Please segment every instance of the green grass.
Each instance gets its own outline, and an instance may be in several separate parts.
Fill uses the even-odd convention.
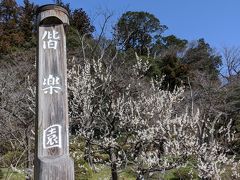
[[[90,179],[93,180],[105,180],[110,179],[111,175],[111,171],[110,168],[104,166],[100,166],[97,168],[99,168],[98,172],[93,174],[92,178]]]
[[[123,172],[119,174],[121,180],[136,180],[136,177],[132,172],[128,171],[123,171]]]
[[[109,180],[111,176],[111,168],[110,170],[109,166],[103,165],[98,165],[97,168],[97,173],[93,173],[91,178],[81,178],[77,180]],[[0,178],[0,180],[25,180],[25,176],[16,172],[14,172],[10,169],[6,168],[1,168],[2,171],[4,176],[3,178]],[[156,173],[153,174],[149,177],[153,180],[157,180],[160,178],[166,180],[176,180],[176,172],[180,172],[178,171],[180,170],[174,169],[166,171],[164,174]],[[135,180],[136,178],[136,174],[129,169],[131,168],[128,168],[117,175],[119,175],[119,180]],[[230,167],[222,176],[223,179],[231,179],[230,172]],[[195,177],[194,180],[198,180],[200,178]],[[184,171],[180,171],[181,172],[186,172]],[[185,168],[183,169],[187,169],[189,168]],[[185,179],[186,180],[189,178]]]
[[[25,180],[25,176],[22,174],[16,173],[18,172],[14,172],[10,169],[6,168],[1,168],[2,171],[4,176],[3,177],[1,180]]]
[[[93,176],[89,179],[92,180],[109,180],[111,176],[111,171],[109,167],[105,166],[101,165],[103,166],[98,166],[98,172],[93,174]],[[136,178],[133,173],[129,170],[125,170],[127,171],[124,171],[120,173],[119,174],[119,180],[135,180]]]

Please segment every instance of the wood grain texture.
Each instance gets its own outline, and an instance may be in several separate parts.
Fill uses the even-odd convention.
[[[69,23],[68,18],[65,10],[62,7],[49,5],[51,6],[47,6],[41,7],[38,16],[38,53],[37,72],[38,76],[37,95],[37,121],[36,125],[35,160],[34,178],[37,180],[74,180],[74,167],[73,162],[69,156],[68,113],[67,90],[67,70],[66,47],[66,38],[64,25]],[[52,137],[52,143],[61,142],[57,147],[51,147],[47,135]],[[54,125],[61,127],[60,134],[58,136],[56,129],[50,127]],[[48,128],[53,131],[47,131]],[[46,145],[50,145],[46,149]]]
[[[43,23],[46,24],[43,22],[49,18],[52,19],[54,17],[58,17],[56,18],[60,20],[62,24],[69,24],[69,20],[67,12],[67,10],[62,7],[55,5],[45,5],[40,7],[39,7],[37,11],[38,15],[37,18],[37,24],[40,25]]]
[[[39,174],[33,179],[37,180],[74,180],[74,165],[71,159],[67,156],[61,156],[57,158],[42,158],[38,163]]]
[[[66,68],[67,70],[66,59],[66,48],[65,46],[66,42],[64,29],[62,24],[58,25],[52,26],[47,26],[43,25],[39,27],[39,52],[38,71],[39,69],[38,78],[38,132],[39,136],[38,151],[39,149],[38,156],[40,157],[53,156],[57,156],[61,155],[68,154],[68,135],[67,131],[68,127],[67,96]],[[54,124],[60,124],[62,127],[62,148],[43,149],[43,130]],[[57,49],[43,49],[43,41],[42,39],[44,32],[52,32],[57,31],[60,39],[57,42]],[[43,86],[44,79],[48,79],[49,75],[53,75],[54,78],[59,77],[59,86],[61,89],[58,93],[48,94],[50,93],[44,94],[43,90],[45,86]]]

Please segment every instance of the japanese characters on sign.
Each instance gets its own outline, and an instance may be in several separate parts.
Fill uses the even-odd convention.
[[[43,43],[43,49],[57,49],[58,41],[59,39],[60,41],[60,38],[58,34],[60,34],[57,31],[53,30],[54,31],[44,31],[44,33],[42,37]]]
[[[55,124],[50,126],[43,131],[43,148],[46,149],[57,147],[62,148],[62,140],[61,133],[62,129],[61,125],[57,124]],[[59,93],[62,89],[61,88],[61,80],[59,76],[51,74],[46,74],[48,75],[44,77],[42,81],[42,90],[44,94],[48,94],[51,95],[55,93]],[[54,30],[45,30],[41,38],[42,40],[42,46],[44,50],[51,49],[57,50],[60,39],[60,37],[59,32],[53,29]]]
[[[61,90],[60,83],[60,78],[56,76],[55,78],[54,76],[50,74],[48,77],[49,78],[44,78],[43,80],[43,84],[44,88],[42,89],[44,92],[44,94],[48,94],[48,92],[51,96],[53,93],[57,93]]]
[[[57,147],[61,148],[62,147],[61,130],[62,129],[61,125],[56,124],[54,125],[53,125],[49,127],[43,131],[43,148],[45,149],[54,148],[52,147]]]

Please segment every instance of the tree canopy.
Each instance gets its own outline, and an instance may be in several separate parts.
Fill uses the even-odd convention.
[[[183,63],[187,64],[191,70],[191,71],[195,71],[196,70],[201,72],[205,72],[206,74],[210,75],[211,78],[216,79],[218,78],[219,70],[219,68],[222,63],[222,61],[221,56],[215,53],[213,48],[211,48],[209,44],[204,41],[206,40],[202,39],[198,39],[196,43],[191,46],[190,47],[187,51],[183,59]]]
[[[167,28],[167,26],[160,24],[160,21],[154,15],[147,12],[134,12],[128,11],[121,16],[116,25],[114,31],[114,37],[118,42],[119,46],[124,50],[128,50],[128,49],[132,48],[138,53],[141,55],[146,55],[148,51],[148,49],[152,48],[153,43],[157,41],[161,36],[161,35]]]
[[[18,27],[19,19],[19,8],[15,0],[2,0],[0,4],[0,52],[1,52],[5,53],[9,51],[15,46],[19,47],[20,44],[24,42],[23,34],[20,30],[19,25]]]
[[[36,46],[36,10],[38,6],[28,0],[24,0],[22,6],[18,5],[15,0],[2,0],[0,3],[0,54],[6,54],[10,52],[13,52],[19,49],[25,49]],[[72,47],[71,44],[74,44],[74,40],[79,39],[79,35],[81,36],[87,34],[91,37],[93,32],[95,29],[91,22],[89,17],[86,12],[82,9],[71,9],[70,4],[66,4],[59,0],[55,3],[66,8],[69,14],[70,24],[68,40],[69,44],[69,47]]]

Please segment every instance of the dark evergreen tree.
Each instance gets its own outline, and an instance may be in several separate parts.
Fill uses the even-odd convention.
[[[209,79],[216,80],[218,80],[219,70],[219,68],[222,63],[221,56],[217,55],[207,42],[206,44],[205,39],[199,39],[196,44],[196,45],[189,48],[186,53],[183,59],[183,63],[188,65],[192,72],[195,71],[197,71],[203,74],[203,73],[207,75],[208,75]]]
[[[168,35],[170,36],[163,37],[162,40],[164,42],[162,42],[165,48],[166,47],[167,49],[171,48],[175,48],[179,50],[184,49],[186,46],[188,42],[188,41],[184,39],[180,39],[178,38],[174,35]]]
[[[35,15],[36,10],[36,6],[28,0],[24,0],[24,4],[21,8],[20,18],[19,23],[21,31],[24,35],[24,38],[26,42],[28,42],[33,41],[34,37],[36,34],[36,23],[35,25],[36,19],[36,13]]]
[[[71,26],[75,28],[79,33],[81,35],[87,34],[91,36],[93,31],[95,30],[94,26],[91,24],[90,19],[84,10],[80,8],[81,9],[76,9],[72,12],[70,22]]]
[[[168,28],[164,25],[161,25],[159,19],[158,19],[152,14],[145,12],[132,12],[128,11],[121,16],[116,25],[114,31],[114,36],[115,40],[117,40],[119,45],[122,49],[123,50],[128,50],[132,48],[139,54],[141,55],[145,55],[147,54],[149,49],[151,49],[152,45],[161,37],[161,33],[165,31]]]
[[[170,35],[168,36],[162,37],[157,40],[153,45],[151,51],[153,56],[162,56],[162,54],[171,54],[177,56],[177,54],[184,52],[185,48],[186,49],[188,42],[187,40],[178,38],[174,35]]]
[[[162,89],[172,91],[177,87],[181,86],[182,85],[187,85],[187,78],[189,70],[188,69],[186,65],[182,64],[180,58],[179,58],[174,54],[168,54],[160,58],[152,59],[150,60],[151,64],[150,68],[147,73],[147,76],[152,78],[156,78],[157,80],[161,80],[163,76],[164,78],[162,84]]]
[[[20,30],[18,23],[19,12],[19,8],[15,0],[2,0],[0,3],[0,53],[2,54],[7,53],[17,48],[23,43],[24,39],[23,34]]]

